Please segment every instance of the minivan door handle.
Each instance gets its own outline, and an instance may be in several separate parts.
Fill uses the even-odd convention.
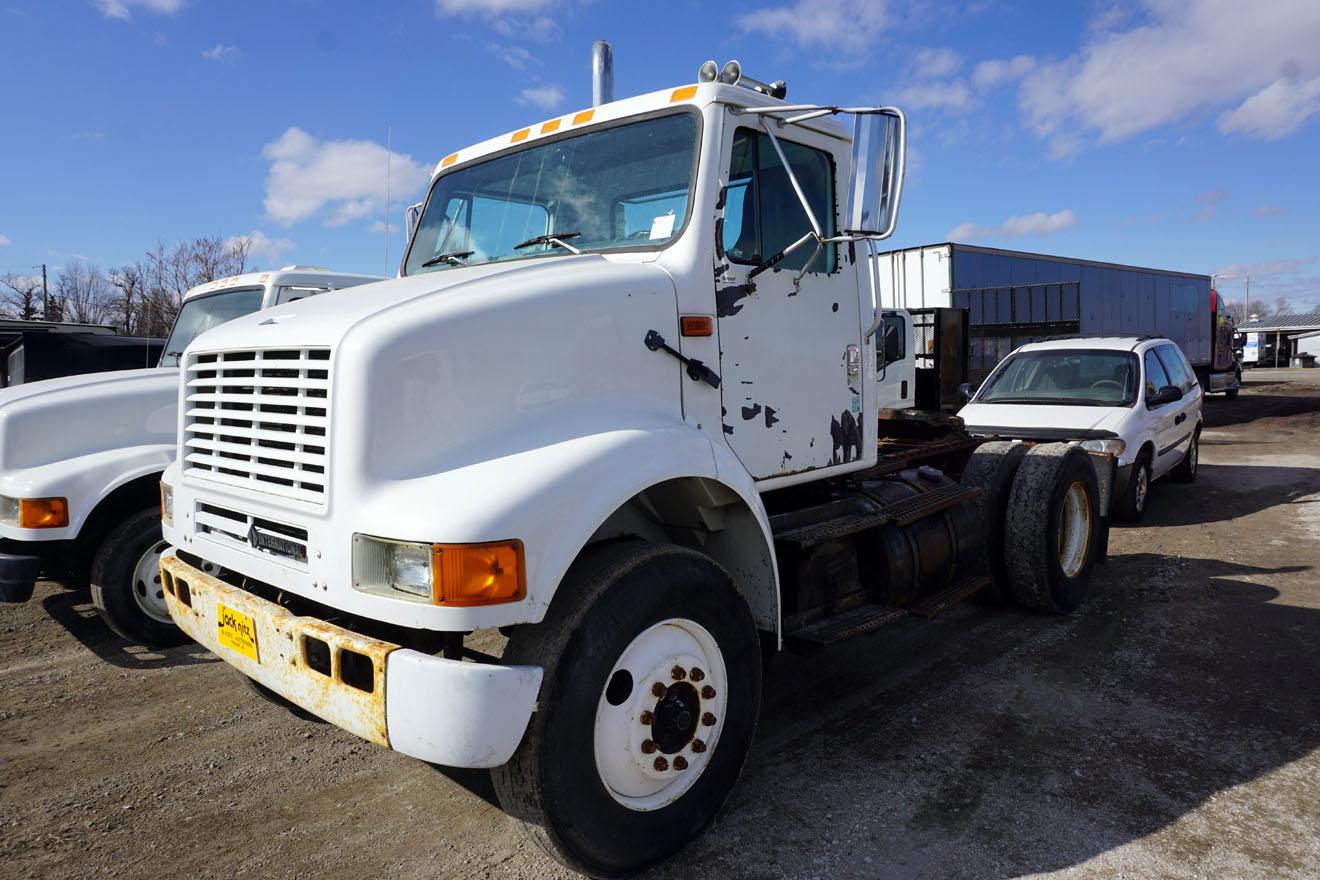
[[[1181,424],[1182,422],[1186,420],[1186,413],[1181,413],[1176,416],[1174,420],[1175,425]]]

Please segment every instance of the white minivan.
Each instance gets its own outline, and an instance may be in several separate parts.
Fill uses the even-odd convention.
[[[1193,482],[1198,466],[1203,392],[1186,357],[1174,342],[1164,337],[1079,337],[1031,343],[1016,349],[995,368],[959,414],[972,434],[1038,441],[1078,440],[1085,449],[1114,453],[1118,462],[1113,511],[1114,518],[1135,523],[1145,515],[1151,482],[1169,474],[1178,482]]]

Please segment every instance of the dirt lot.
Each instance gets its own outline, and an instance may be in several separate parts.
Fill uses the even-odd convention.
[[[1191,487],[1159,483],[1144,527],[1117,530],[1087,605],[1066,619],[964,606],[931,624],[895,627],[811,661],[784,656],[769,674],[759,737],[740,785],[714,827],[655,875],[712,878],[824,877],[1320,877],[1320,373],[1260,372],[1237,401],[1209,400],[1200,479]],[[100,625],[84,594],[45,584],[26,606],[0,606],[0,877],[25,877],[560,877],[564,873],[523,842],[495,806],[486,775],[443,770],[379,749],[257,699],[231,670],[194,646],[156,654],[128,647]]]

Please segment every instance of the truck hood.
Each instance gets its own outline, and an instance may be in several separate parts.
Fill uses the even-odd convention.
[[[34,467],[88,454],[144,444],[174,444],[179,371],[171,368],[149,368],[136,370],[95,373],[39,381],[0,390],[0,471]]]
[[[1118,436],[1121,423],[1132,410],[1122,407],[1106,407],[1050,405],[992,404],[972,402],[958,413],[971,433],[1015,438],[1048,440],[1095,439]]]
[[[652,278],[659,270],[627,263],[615,263],[598,254],[533,257],[527,260],[458,267],[435,272],[387,280],[373,284],[323,294],[232,320],[200,335],[188,349],[192,351],[223,350],[275,346],[334,345],[352,328],[368,319],[398,309],[425,296],[444,293],[457,307],[461,301],[472,305],[474,296],[482,300],[511,293],[533,292],[537,287],[554,286],[574,275],[604,265],[617,270],[622,280],[641,272]]]

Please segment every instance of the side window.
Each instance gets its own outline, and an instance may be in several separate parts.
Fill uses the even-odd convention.
[[[758,265],[795,242],[812,227],[768,135],[741,127],[734,135],[721,241],[725,254],[734,263]],[[835,208],[833,164],[828,153],[780,138],[779,143],[826,237],[835,235]],[[809,241],[787,256],[777,267],[786,270],[801,270],[812,258],[815,248]],[[812,272],[832,272],[836,269],[837,254],[835,246],[829,246],[811,263]]]
[[[1156,355],[1155,350],[1151,349],[1146,352],[1144,356],[1145,385],[1147,402],[1154,397],[1163,387],[1172,384],[1160,361]]]
[[[296,301],[327,292],[330,288],[305,286],[283,286],[279,288],[275,302],[281,304]]]
[[[1190,391],[1194,381],[1190,372],[1186,369],[1180,354],[1173,346],[1165,345],[1154,349],[1171,383],[1186,393]]]
[[[906,323],[902,315],[891,314],[883,316],[882,331],[882,341],[876,354],[879,360],[878,368],[882,368],[891,363],[903,360],[905,356]]]

